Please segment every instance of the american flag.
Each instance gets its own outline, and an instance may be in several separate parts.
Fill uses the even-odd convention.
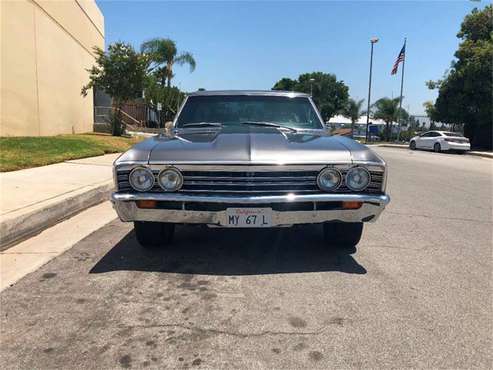
[[[405,42],[393,66],[391,73],[391,75],[395,75],[397,73],[398,69],[399,63],[404,61],[405,57],[405,49],[406,45]]]

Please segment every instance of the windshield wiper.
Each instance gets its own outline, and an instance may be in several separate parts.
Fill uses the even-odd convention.
[[[212,127],[222,127],[222,123],[216,122],[198,122],[194,123],[190,123],[182,125],[181,127],[201,127],[205,126]]]
[[[298,130],[292,127],[280,125],[275,123],[263,121],[243,121],[245,122],[241,122],[241,124],[250,125],[255,125],[259,126],[272,127],[276,128],[285,129],[289,130],[293,132],[297,132]]]

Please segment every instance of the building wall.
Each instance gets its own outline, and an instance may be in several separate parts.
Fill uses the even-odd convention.
[[[85,98],[80,95],[81,87],[88,82],[88,74],[85,68],[90,68],[94,62],[93,46],[104,48],[104,19],[94,0],[69,0],[61,1],[39,0],[26,0],[8,1],[0,0],[0,16],[1,22],[0,53],[0,136],[43,136],[67,133],[90,132],[93,128],[93,97],[91,91]]]

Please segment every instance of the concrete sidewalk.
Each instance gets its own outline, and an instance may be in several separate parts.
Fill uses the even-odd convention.
[[[87,208],[108,199],[109,193],[113,189],[112,174],[112,163],[121,154],[112,154],[70,161],[46,166],[0,174],[0,251],[15,243],[39,232],[50,226]]]
[[[109,201],[107,201],[90,208],[41,232],[37,235],[21,242],[4,251],[0,251],[0,291],[10,286],[26,275],[34,271],[49,261],[72,247],[76,243],[113,220],[117,217]]]

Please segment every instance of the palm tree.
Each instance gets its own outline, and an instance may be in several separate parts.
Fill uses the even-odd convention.
[[[385,97],[376,101],[372,106],[374,109],[373,118],[377,119],[381,119],[385,121],[386,125],[385,130],[385,140],[390,140],[391,134],[390,130],[392,122],[396,122],[398,118],[407,118],[408,114],[405,110],[401,108],[400,117],[398,117],[399,110],[399,106],[400,98],[396,98],[392,99]]]
[[[174,76],[173,71],[173,66],[176,64],[181,65],[188,64],[191,72],[193,72],[196,66],[196,62],[192,54],[188,52],[181,52],[179,55],[177,49],[175,42],[173,40],[164,38],[155,38],[145,42],[141,46],[141,52],[146,55],[147,55],[151,64],[150,71],[154,71],[163,86],[166,84],[169,88],[171,85],[171,81]]]
[[[343,110],[343,115],[351,120],[351,137],[353,137],[354,130],[354,126],[357,121],[362,114],[365,113],[361,110],[364,100],[364,99],[357,101],[351,98],[350,98],[346,106]]]

